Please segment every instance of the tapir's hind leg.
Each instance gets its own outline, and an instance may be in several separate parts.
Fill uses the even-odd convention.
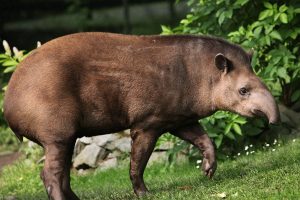
[[[131,130],[132,144],[131,156],[130,165],[130,177],[133,187],[134,191],[136,195],[141,196],[147,193],[149,191],[148,190],[145,185],[143,177],[144,170],[153,150],[155,146],[155,144],[159,136],[157,133],[148,131],[146,132],[135,130]]]
[[[72,190],[70,184],[70,170],[72,163],[72,158],[74,146],[75,142],[74,141],[71,145],[70,143],[70,147],[67,153],[66,162],[66,164],[64,168],[63,179],[62,186],[64,194],[66,195],[67,199],[74,200],[79,200],[79,199],[76,195]]]
[[[41,177],[44,183],[49,199],[60,200],[79,199],[73,192],[70,187],[70,166],[72,153],[74,142],[65,142],[59,141],[61,142],[55,142],[43,144],[45,151],[45,162],[44,167],[41,173]]]

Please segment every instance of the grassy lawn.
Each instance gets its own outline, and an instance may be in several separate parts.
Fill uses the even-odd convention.
[[[287,142],[279,147],[270,147],[265,150],[247,156],[243,155],[234,160],[229,160],[219,163],[217,172],[213,180],[209,180],[200,173],[195,164],[177,165],[171,170],[166,171],[162,166],[157,164],[148,167],[145,173],[145,180],[152,194],[142,199],[221,199],[220,194],[226,195],[226,199],[299,199],[300,195],[300,139],[295,140]],[[84,175],[77,175],[73,172],[72,179],[72,186],[81,199],[137,199],[132,192],[131,185],[128,174],[128,168],[124,167],[119,169],[110,170],[103,172],[98,171]],[[14,196],[18,199],[46,199],[45,192],[39,177],[40,165],[33,164],[22,161],[12,166],[5,168],[0,175],[0,199],[10,196]]]

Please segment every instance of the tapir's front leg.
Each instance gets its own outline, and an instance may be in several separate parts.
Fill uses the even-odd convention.
[[[132,129],[131,131],[132,145],[131,155],[130,166],[130,177],[133,187],[134,191],[137,196],[141,196],[147,193],[149,191],[146,187],[144,182],[143,177],[144,170],[151,155],[155,146],[155,144],[160,134],[154,131],[145,131]]]
[[[194,124],[189,126],[178,129],[171,132],[171,134],[172,134],[179,137],[180,138],[189,142],[201,150],[203,155],[203,159],[202,168],[206,176],[210,178],[212,177],[217,167],[217,165],[215,155],[215,149],[210,139],[206,133],[199,124]]]

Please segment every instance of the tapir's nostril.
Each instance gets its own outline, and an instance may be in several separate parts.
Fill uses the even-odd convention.
[[[280,114],[274,118],[270,119],[269,120],[269,124],[275,125],[279,125],[281,123]]]
[[[280,124],[281,120],[280,121],[280,116],[278,114],[272,115],[268,115],[268,113],[266,113],[258,109],[252,109],[251,111],[255,116],[264,117],[268,119],[269,120],[269,124],[276,125]]]

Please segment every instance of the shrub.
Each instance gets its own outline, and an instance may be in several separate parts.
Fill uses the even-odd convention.
[[[185,18],[181,20],[179,25],[173,28],[162,25],[162,34],[201,34],[212,35],[222,37],[239,44],[245,48],[253,51],[252,65],[254,70],[263,80],[271,90],[274,96],[285,105],[290,106],[300,99],[300,64],[299,60],[300,26],[300,5],[298,1],[294,0],[283,1],[237,0],[188,0],[188,5],[191,9]],[[252,119],[246,119],[235,114],[221,111],[208,118],[201,120],[201,123],[215,143],[218,148],[224,149],[224,139],[229,140],[235,140],[237,137],[260,134],[263,130],[268,129],[267,123],[262,120]]]
[[[8,83],[10,77],[13,72],[16,68],[17,64],[23,60],[23,59],[29,54],[24,51],[19,51],[15,46],[11,49],[8,43],[4,40],[3,42],[3,46],[5,51],[4,53],[0,54],[0,66],[2,66],[0,69],[0,84],[1,82],[0,89],[0,133],[1,131],[0,138],[0,150],[16,150],[18,146],[18,142],[16,137],[15,136],[9,128],[8,128],[3,116],[3,102],[4,92]]]

